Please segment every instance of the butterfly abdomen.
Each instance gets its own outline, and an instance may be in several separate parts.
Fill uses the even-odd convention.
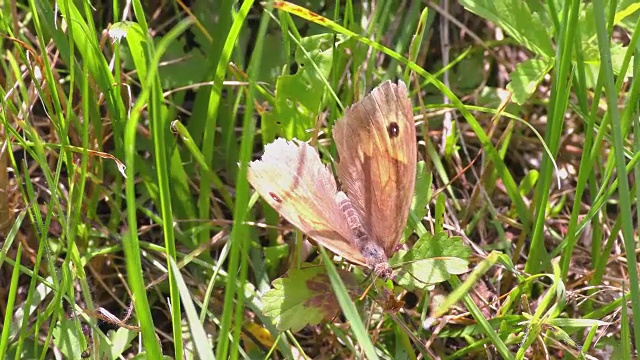
[[[364,228],[356,211],[351,202],[346,195],[342,192],[338,192],[336,196],[340,209],[346,217],[347,224],[349,225],[351,232],[357,245],[362,242],[368,241],[368,235]]]
[[[366,260],[368,265],[375,269],[377,273],[379,268],[383,263],[386,267],[388,259],[383,248],[371,240],[370,236],[364,228],[358,214],[349,198],[342,192],[338,192],[336,196],[340,209],[345,216],[353,237],[356,246]]]

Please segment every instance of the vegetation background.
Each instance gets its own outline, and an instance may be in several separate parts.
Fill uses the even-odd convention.
[[[0,203],[0,307],[4,320],[0,336],[0,359],[233,358],[474,358],[636,358],[640,340],[640,299],[637,260],[639,150],[637,33],[639,5],[631,0],[611,2],[492,0],[463,1],[263,2],[251,1],[105,2],[32,0],[0,3],[1,94]],[[333,151],[329,129],[345,108],[385,79],[405,79],[412,95],[423,169],[417,185],[413,228],[426,227],[437,241],[456,239],[472,252],[468,274],[446,276],[429,288],[408,289],[378,280],[364,300],[351,301],[339,274],[364,274],[341,263],[338,273],[325,253],[314,259],[302,238],[252,193],[246,178],[247,166],[275,136],[312,140],[327,160]],[[322,257],[329,280],[321,293],[335,305],[323,314],[316,307],[282,307],[292,294],[275,294],[271,283],[306,260],[317,264]]]

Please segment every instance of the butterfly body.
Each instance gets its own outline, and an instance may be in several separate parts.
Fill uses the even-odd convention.
[[[352,233],[354,243],[366,261],[367,265],[372,268],[377,275],[387,278],[391,277],[391,270],[388,265],[388,258],[385,253],[383,248],[372,240],[370,236],[366,231],[358,214],[351,201],[343,192],[339,191],[336,196],[340,207],[345,216]]]
[[[316,150],[304,142],[290,141],[278,139],[266,146],[262,160],[251,162],[248,173],[248,179],[261,196],[286,219],[316,241],[353,263],[370,267],[377,274],[386,278],[392,275],[387,261],[395,252],[406,224],[414,188],[417,155],[414,123],[411,104],[405,84],[400,81],[396,84],[388,81],[378,86],[367,96],[347,109],[342,119],[338,120],[333,129],[335,141],[340,159],[336,166],[343,191],[339,191],[331,170],[322,164]]]

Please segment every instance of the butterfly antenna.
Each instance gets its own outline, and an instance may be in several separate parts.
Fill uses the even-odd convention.
[[[375,285],[375,281],[378,277],[377,273],[376,275],[373,276],[373,277],[370,284],[364,292],[360,297],[359,299],[360,301],[364,300],[364,299],[372,287],[373,286]],[[365,278],[363,282],[370,278],[374,272],[370,272],[368,276]]]
[[[368,281],[371,277],[373,273],[374,272],[369,272],[366,277],[362,280],[361,285]]]
[[[364,300],[364,299],[370,290],[374,283],[375,282],[371,282],[371,283],[364,292],[359,299],[360,301]]]

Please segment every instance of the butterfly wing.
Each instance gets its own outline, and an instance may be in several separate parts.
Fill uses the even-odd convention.
[[[414,190],[417,154],[415,129],[411,104],[405,84],[401,80],[397,84],[387,81],[378,86],[362,100],[347,109],[342,119],[338,120],[333,129],[334,137],[340,158],[337,169],[343,188],[359,214],[363,224],[376,243],[382,246],[387,256],[392,256],[405,227]]]
[[[323,165],[316,150],[304,142],[287,141],[281,138],[267,145],[261,160],[251,162],[248,171],[248,180],[265,201],[277,211],[288,221],[308,236],[337,254],[356,264],[364,265],[365,261],[353,242],[350,229],[336,199],[337,189],[336,183],[330,169]]]

